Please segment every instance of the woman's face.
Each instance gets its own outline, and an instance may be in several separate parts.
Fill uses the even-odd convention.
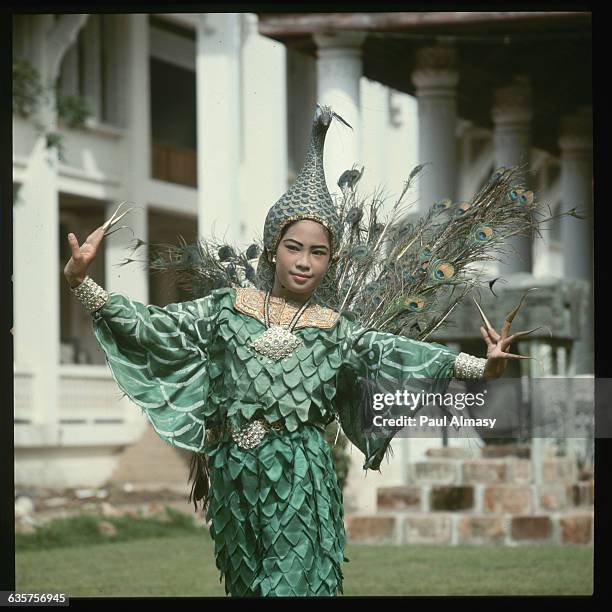
[[[276,254],[276,269],[275,288],[284,290],[288,295],[295,294],[302,296],[311,294],[321,281],[327,270],[330,259],[330,245],[327,230],[320,224],[311,220],[301,220],[294,223],[286,230],[279,243]]]

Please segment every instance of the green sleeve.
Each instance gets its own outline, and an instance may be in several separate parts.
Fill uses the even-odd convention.
[[[338,380],[338,395],[341,399],[337,405],[341,426],[350,441],[362,451],[365,457],[364,469],[378,469],[385,454],[391,451],[390,442],[398,430],[385,434],[363,431],[362,414],[367,389],[380,383],[388,392],[392,388],[402,389],[404,385],[414,391],[415,387],[425,392],[445,393],[454,373],[454,362],[459,353],[441,344],[422,342],[406,337],[359,326],[354,320],[345,318],[346,331],[343,347],[343,361]]]
[[[192,451],[201,451],[204,441],[205,426],[203,411],[209,388],[209,372],[208,347],[215,333],[216,296],[212,294],[197,300],[171,304],[163,308],[153,305],[145,305],[122,294],[111,292],[105,305],[92,315],[94,334],[104,353],[114,379],[120,388],[146,415],[161,438],[172,445]]]

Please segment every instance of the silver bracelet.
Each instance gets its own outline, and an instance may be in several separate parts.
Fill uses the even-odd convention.
[[[71,291],[90,313],[94,313],[107,303],[110,294],[88,276],[86,276],[82,283],[74,288],[70,287]]]
[[[459,380],[480,379],[484,377],[485,368],[487,361],[487,359],[477,357],[461,352],[456,359],[454,363],[454,377]]]

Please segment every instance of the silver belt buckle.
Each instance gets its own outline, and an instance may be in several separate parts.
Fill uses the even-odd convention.
[[[242,428],[237,430],[232,429],[231,434],[233,441],[242,448],[248,449],[253,448],[259,444],[269,429],[266,422],[262,420],[254,420]]]

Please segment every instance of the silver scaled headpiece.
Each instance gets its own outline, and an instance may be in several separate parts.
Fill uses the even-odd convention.
[[[328,295],[331,290],[338,258],[338,246],[341,240],[342,224],[335,205],[327,188],[323,163],[323,154],[325,137],[332,120],[336,118],[345,123],[330,107],[317,105],[314,117],[309,146],[304,163],[294,182],[284,195],[269,209],[265,222],[263,239],[264,249],[258,261],[256,284],[259,289],[266,291],[272,288],[274,283],[275,265],[272,261],[285,226],[293,221],[309,219],[319,223],[329,230],[331,241],[331,259],[326,273],[312,296],[312,301],[325,305],[329,300]]]

